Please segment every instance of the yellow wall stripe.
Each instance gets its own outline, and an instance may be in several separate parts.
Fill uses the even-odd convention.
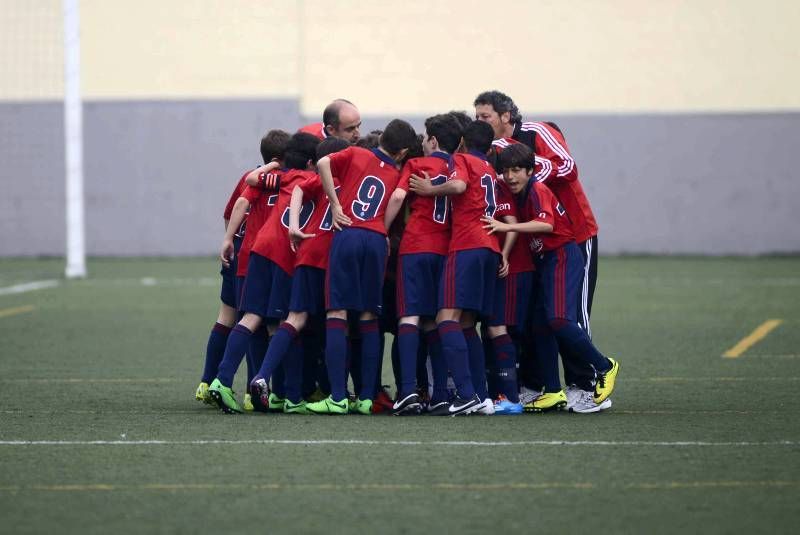
[[[723,355],[724,358],[737,358],[758,342],[764,338],[773,330],[783,323],[783,320],[779,319],[771,319],[766,321],[758,327],[749,335],[741,340],[733,347],[726,351]]]

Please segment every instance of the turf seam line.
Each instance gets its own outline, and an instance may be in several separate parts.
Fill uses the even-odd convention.
[[[36,308],[32,305],[22,305],[24,306],[15,307],[4,309],[0,309],[0,318],[9,317],[31,312]]]
[[[577,441],[555,440],[511,441],[419,441],[397,440],[324,439],[316,440],[306,439],[300,440],[284,439],[202,440],[157,440],[1,440],[0,446],[122,446],[175,445],[306,445],[310,446],[323,445],[364,445],[387,446],[465,446],[486,447],[509,446],[653,446],[674,447],[754,447],[777,446],[799,446],[800,442],[789,440],[753,442],[674,441]]]
[[[40,281],[33,281],[0,288],[0,296],[19,294],[43,289],[52,288],[59,285],[59,280],[42,280]]]
[[[738,358],[751,347],[766,337],[773,330],[783,323],[783,319],[769,319],[760,325],[752,332],[723,354],[723,358]]]

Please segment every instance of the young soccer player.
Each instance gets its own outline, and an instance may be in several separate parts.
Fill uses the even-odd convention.
[[[268,383],[274,370],[283,362],[286,367],[286,399],[283,409],[285,413],[306,414],[306,404],[302,397],[303,347],[299,335],[307,325],[310,316],[322,315],[324,311],[324,283],[332,232],[329,204],[318,175],[313,174],[293,187],[287,213],[282,216],[281,224],[288,228],[288,235],[292,248],[296,253],[288,316],[273,336],[262,366],[250,384],[250,392],[253,399],[258,398],[261,404],[267,405],[270,393]],[[328,138],[317,145],[317,158],[343,150],[350,146],[345,140],[338,138]]]
[[[428,408],[434,409],[447,401],[447,365],[444,361],[434,319],[438,309],[439,284],[450,241],[450,222],[448,216],[449,199],[445,196],[420,196],[412,194],[408,203],[409,215],[399,247],[396,293],[398,324],[397,340],[400,376],[397,399],[392,408],[393,414],[415,414],[421,411],[421,399],[416,390],[417,366],[421,327],[430,353],[433,376],[433,392]],[[409,180],[412,175],[431,177],[432,185],[440,185],[448,180],[451,157],[460,143],[461,129],[455,118],[446,114],[431,116],[425,122],[425,133],[422,142],[424,157],[409,159],[404,166],[398,187],[392,195],[396,205],[403,202],[409,188]]]
[[[204,369],[200,384],[196,390],[196,399],[210,404],[214,403],[208,395],[208,385],[212,382],[223,356],[229,333],[236,321],[240,286],[237,279],[246,270],[247,258],[250,246],[263,220],[260,216],[263,211],[260,206],[253,206],[248,217],[248,208],[251,201],[242,201],[242,196],[247,196],[248,187],[245,181],[249,171],[240,178],[229,200],[224,213],[226,235],[229,239],[230,244],[222,260],[221,274],[223,278],[220,307],[217,320],[210,334],[207,345]],[[264,164],[282,159],[290,135],[282,130],[269,130],[261,140],[260,150]],[[245,233],[244,221],[247,216],[250,233]],[[248,372],[252,365],[248,362]]]
[[[245,314],[229,336],[223,359],[218,369],[217,376],[209,388],[209,394],[224,412],[241,412],[241,408],[234,397],[232,387],[233,377],[246,351],[253,333],[265,320],[273,322],[284,318],[287,313],[291,276],[294,265],[294,258],[280,222],[282,215],[280,196],[278,203],[259,232],[251,250],[247,274],[243,288],[240,309]],[[281,177],[280,186],[281,193],[286,199],[284,207],[288,205],[288,198],[295,182],[308,177],[301,172],[312,168],[319,139],[309,134],[298,133],[293,135],[287,145],[284,163],[291,170]],[[254,406],[259,400],[253,399]]]
[[[388,214],[387,205],[399,179],[398,161],[402,160],[416,140],[416,133],[407,122],[395,119],[386,126],[380,140],[380,148],[370,151],[356,146],[318,160],[318,168],[324,190],[329,200],[334,228],[341,231],[335,233],[332,241],[326,278],[326,361],[332,393],[327,399],[306,405],[309,412],[327,414],[346,414],[349,408],[346,392],[346,340],[347,310],[359,312],[359,329],[361,336],[361,387],[355,407],[359,413],[370,414],[375,393],[380,345],[377,318],[382,311],[382,288],[388,248],[386,232],[392,221],[384,218]],[[333,176],[339,177],[341,187],[337,197]]]
[[[411,191],[424,196],[450,195],[452,210],[452,234],[441,282],[436,320],[444,355],[456,385],[457,395],[453,401],[430,413],[437,415],[467,414],[478,411],[485,404],[493,407],[492,400],[488,399],[485,376],[485,361],[482,345],[475,329],[476,320],[479,315],[486,316],[491,314],[494,290],[500,261],[500,250],[497,239],[482,230],[481,217],[494,215],[496,209],[495,192],[496,174],[487,159],[493,136],[491,126],[475,120],[464,128],[462,142],[466,153],[454,154],[451,174],[445,184],[433,185],[429,179],[412,176],[410,180]]]
[[[593,401],[598,405],[607,399],[613,390],[620,365],[614,359],[605,357],[596,349],[588,335],[577,323],[577,293],[581,287],[584,269],[582,256],[576,244],[570,220],[556,197],[546,186],[532,179],[534,168],[533,152],[524,144],[513,144],[501,153],[500,160],[505,180],[512,192],[520,196],[522,222],[515,224],[502,223],[487,216],[483,220],[489,233],[513,231],[529,234],[528,242],[535,255],[538,278],[538,300],[534,316],[537,333],[537,353],[545,385],[544,394],[525,406],[526,410],[537,412],[563,408],[567,403],[566,395],[561,388],[557,365],[558,343],[596,370],[597,380],[594,389]]]

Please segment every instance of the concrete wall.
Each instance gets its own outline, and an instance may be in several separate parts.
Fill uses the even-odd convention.
[[[800,36],[800,3],[775,0],[671,0],[644,5],[632,0],[511,2],[495,8],[477,0],[410,1],[392,12],[382,3],[339,1],[252,2],[248,0],[142,0],[133,4],[119,0],[82,0],[81,9],[88,253],[103,255],[209,254],[220,239],[222,206],[240,172],[258,162],[257,140],[268,127],[293,128],[319,119],[322,107],[334,97],[347,97],[360,106],[367,131],[398,115],[420,127],[425,116],[450,109],[471,110],[472,98],[483,89],[499,88],[512,96],[530,119],[556,120],[564,129],[601,227],[601,252],[737,253],[800,252],[799,218],[792,206],[799,194],[793,157],[800,134]],[[59,0],[4,0],[0,16],[0,251],[0,256],[64,254],[64,193],[62,32]]]

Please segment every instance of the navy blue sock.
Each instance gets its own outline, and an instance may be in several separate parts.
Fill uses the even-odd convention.
[[[286,398],[293,403],[299,403],[302,399],[303,373],[303,368],[304,360],[302,339],[297,337],[292,340],[285,358],[283,360],[283,366],[285,373],[285,390]]]
[[[545,392],[554,393],[561,390],[561,386],[558,369],[558,345],[555,336],[549,328],[538,326],[533,329],[535,335],[534,339],[536,363],[536,367],[540,378],[543,382]]]
[[[376,396],[378,381],[379,359],[383,358],[381,353],[379,355],[381,346],[377,319],[371,320],[363,320],[359,322],[359,329],[361,336],[361,387],[358,397],[362,400],[373,400]]]
[[[396,334],[393,338],[391,349],[391,358],[392,370],[394,378],[394,383],[399,393],[400,385],[402,382],[402,369],[400,353],[399,338]],[[385,338],[381,332],[381,341],[382,339],[380,355],[383,355],[385,346]],[[382,388],[380,381],[382,374],[382,358],[381,360],[378,375],[379,380],[378,389]]]
[[[433,383],[433,390],[431,400],[433,402],[440,402],[448,400],[447,386],[448,370],[447,363],[443,355],[442,346],[438,330],[433,330],[425,333],[428,350],[430,354]]]
[[[210,384],[216,376],[218,368],[224,354],[226,345],[231,328],[217,322],[213,327],[210,333],[207,344],[204,367],[201,381]]]
[[[347,397],[346,384],[346,372],[347,344],[346,332],[347,326],[347,321],[339,318],[330,318],[326,320],[326,338],[325,361],[328,371],[331,395],[334,401],[341,401]]]
[[[499,385],[493,341],[490,337],[487,329],[482,329],[481,334],[481,340],[485,358],[485,364],[486,368],[485,372],[487,381],[488,395],[491,399],[496,399],[501,392]]]
[[[268,332],[263,324],[254,332],[251,338],[246,357],[247,367],[247,383],[248,386],[258,371],[265,357],[268,345]]]
[[[285,383],[285,369],[283,363],[280,363],[273,372],[272,377],[272,391],[277,397],[282,398],[286,398]]]
[[[465,339],[468,349],[470,372],[475,391],[481,400],[487,399],[488,395],[486,380],[486,370],[485,357],[481,340],[475,328],[472,327],[464,330]]]
[[[234,376],[242,361],[248,348],[252,332],[245,326],[237,324],[232,330],[228,338],[223,358],[219,366],[216,376],[225,387],[232,387]]]
[[[560,344],[564,344],[572,354],[576,355],[594,368],[598,372],[604,372],[610,369],[611,365],[607,358],[596,349],[588,335],[577,323],[558,318],[550,320],[549,324]]]
[[[297,337],[297,331],[290,323],[283,322],[271,339],[268,349],[258,372],[258,376],[269,381],[289,350],[290,345]]]
[[[458,395],[464,399],[471,399],[475,394],[470,372],[468,348],[459,321],[442,321],[437,327],[441,341],[442,351],[455,383]]]
[[[400,377],[401,381],[398,385],[398,399],[402,399],[415,391],[417,370],[417,360],[419,344],[419,329],[417,325],[404,323],[399,325],[398,331],[397,342],[399,357]]]
[[[421,390],[428,391],[429,387],[429,380],[427,366],[428,354],[428,349],[426,340],[424,337],[420,337],[416,364],[416,375],[417,391]]]
[[[509,335],[506,334],[495,337],[492,341],[498,390],[501,393],[510,401],[514,403],[519,403],[516,366],[517,357],[515,344]]]

